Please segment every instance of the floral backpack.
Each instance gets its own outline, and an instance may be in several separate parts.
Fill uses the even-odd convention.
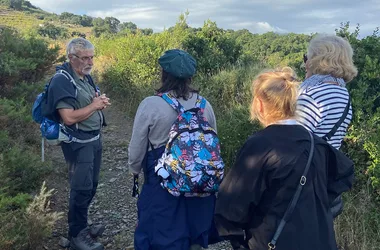
[[[169,132],[169,138],[164,152],[155,168],[156,174],[162,167],[169,173],[169,177],[162,180],[161,185],[171,194],[175,196],[207,196],[218,191],[219,187],[224,175],[224,164],[221,156],[219,139],[214,129],[212,128],[203,115],[206,104],[206,100],[202,96],[198,95],[195,107],[186,111],[181,104],[170,93],[158,94],[174,109],[179,113]]]

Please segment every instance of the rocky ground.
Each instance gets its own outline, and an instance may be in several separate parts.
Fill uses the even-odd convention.
[[[99,239],[104,245],[106,250],[122,250],[133,249],[133,234],[137,220],[136,198],[131,197],[132,189],[132,177],[128,174],[127,159],[127,148],[131,134],[132,128],[132,121],[126,117],[124,113],[113,107],[104,111],[109,125],[103,131],[104,136],[103,145],[103,161],[99,187],[95,198],[90,207],[89,216],[93,223],[100,223],[106,225],[106,229],[103,236]],[[65,249],[59,244],[64,245],[67,234],[67,226],[66,217],[68,205],[68,193],[67,170],[60,147],[50,147],[47,153],[53,157],[54,172],[48,181],[48,187],[57,190],[52,198],[52,206],[55,211],[65,212],[65,216],[56,225],[52,236],[45,242],[44,249],[51,250],[60,250]],[[226,241],[219,244],[213,245],[207,248],[213,250],[228,250],[232,249]]]

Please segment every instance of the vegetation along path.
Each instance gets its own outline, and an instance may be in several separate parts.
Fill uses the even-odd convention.
[[[94,223],[100,223],[107,226],[103,236],[99,239],[104,245],[107,250],[119,250],[133,249],[133,235],[137,220],[136,198],[132,198],[132,179],[128,172],[127,157],[127,149],[131,134],[133,121],[115,106],[113,106],[105,111],[108,126],[103,129],[103,161],[98,190],[94,200],[91,205],[89,213],[90,220]],[[67,170],[60,147],[50,147],[49,150],[53,158],[54,172],[48,182],[48,187],[56,190],[55,194],[52,198],[52,206],[55,211],[64,212],[65,216],[57,222],[52,235],[45,244],[44,248],[50,250],[58,250],[64,248],[59,245],[64,245],[67,234],[67,218],[69,187],[67,179]],[[229,243],[222,243],[208,247],[212,250],[230,250]],[[140,176],[140,184],[143,180]]]

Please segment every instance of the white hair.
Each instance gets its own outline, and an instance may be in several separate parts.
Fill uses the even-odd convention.
[[[66,55],[68,59],[69,54],[75,54],[79,51],[88,50],[94,50],[94,45],[89,41],[83,38],[79,37],[80,38],[75,38],[73,39],[67,44],[66,49]]]
[[[309,70],[314,74],[321,74],[325,75],[329,74],[335,77],[343,78],[347,82],[351,81],[357,74],[357,69],[354,65],[353,60],[353,50],[349,42],[341,37],[334,35],[330,35],[322,34],[316,36],[310,41],[307,54],[309,65]]]

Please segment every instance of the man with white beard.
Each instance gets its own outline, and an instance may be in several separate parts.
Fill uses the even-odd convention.
[[[83,38],[75,38],[69,42],[66,49],[66,53],[68,61],[57,67],[57,73],[52,79],[48,88],[46,104],[42,108],[45,115],[53,120],[60,122],[68,134],[77,140],[69,143],[62,141],[61,146],[64,156],[69,168],[70,193],[68,219],[70,244],[73,249],[80,250],[104,250],[103,245],[94,239],[104,232],[104,226],[98,225],[90,229],[87,224],[88,208],[97,190],[102,154],[102,142],[101,129],[105,125],[104,116],[102,110],[110,105],[109,98],[102,94],[94,83],[90,74],[93,66],[94,50],[94,46],[87,40]]]

